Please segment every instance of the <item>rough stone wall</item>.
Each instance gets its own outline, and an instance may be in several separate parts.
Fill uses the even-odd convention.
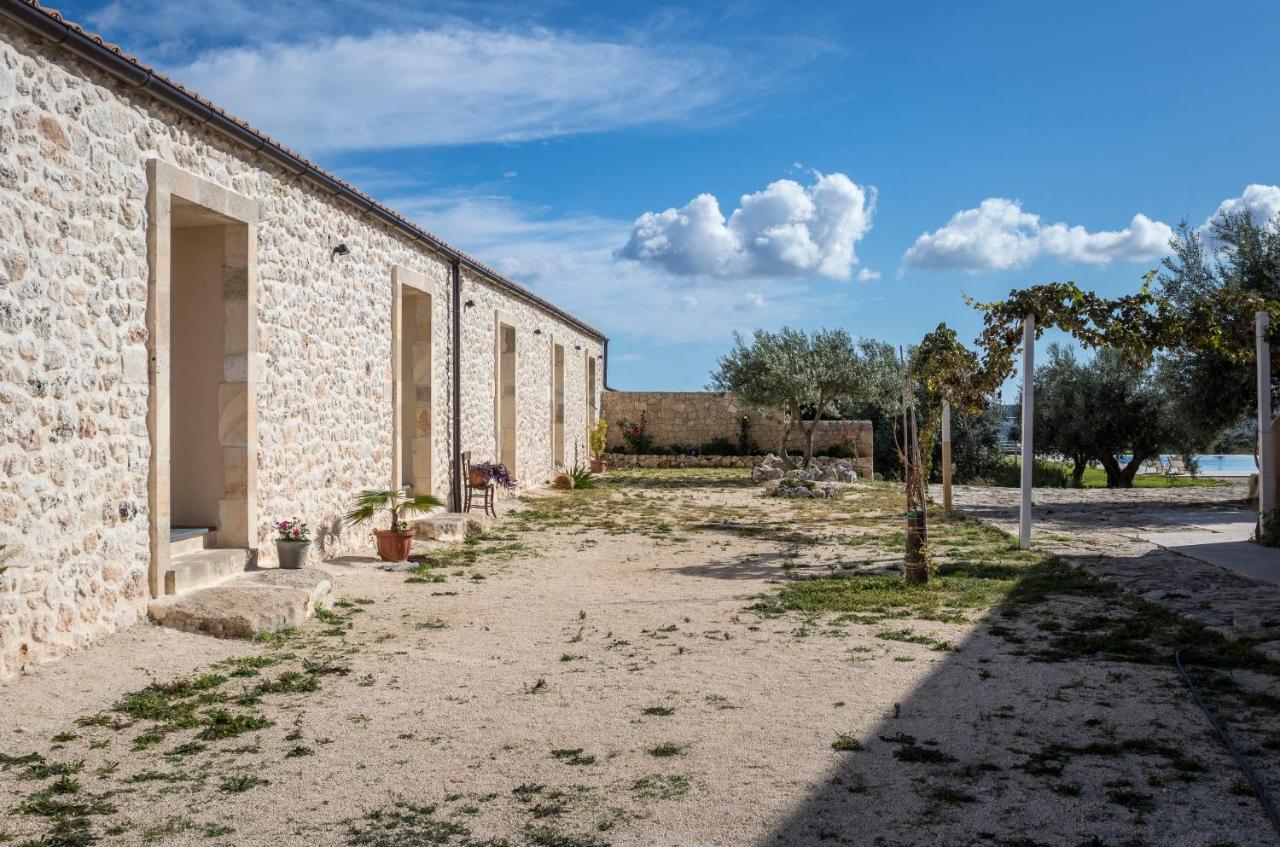
[[[442,256],[299,182],[284,171],[57,50],[0,23],[0,351],[0,541],[20,550],[0,575],[0,675],[50,658],[135,621],[145,613],[149,564],[148,295],[146,161],[156,158],[257,202],[258,449],[256,538],[264,561],[271,562],[270,522],[294,514],[310,522],[325,554],[369,551],[369,530],[343,530],[337,521],[355,491],[392,482],[392,270],[397,265],[432,279],[436,393],[433,471],[438,494],[448,492],[451,429],[449,265]],[[491,315],[487,322],[465,314],[464,380],[482,379],[492,359],[492,311],[498,304],[521,315],[521,339],[537,324],[564,333],[555,319],[476,279],[467,288]],[[541,399],[521,408],[521,448],[533,477],[545,476],[550,389],[541,389]],[[464,427],[468,444],[492,446],[491,376],[477,388],[468,383],[463,402],[489,425],[486,437]],[[532,396],[547,379],[546,356],[521,362],[522,389]],[[570,433],[581,429],[581,403],[575,412],[570,393]],[[568,356],[566,380],[581,379],[581,365]],[[351,254],[331,262],[330,249],[347,242]]]
[[[634,392],[612,391],[605,394],[604,415],[609,422],[608,449],[620,451],[626,447],[619,421],[638,422],[643,411],[646,417],[647,431],[658,447],[682,446],[695,448],[722,436],[736,445],[739,439],[739,420],[744,413],[732,395],[712,392]],[[819,421],[815,441],[815,451],[821,451],[856,440],[859,456],[872,456],[872,428],[868,421]],[[748,410],[751,421],[750,438],[760,452],[777,452],[784,428],[781,417]],[[787,447],[793,451],[803,450],[805,443],[805,434],[798,427],[792,432]]]
[[[565,464],[572,467],[576,455],[581,463],[587,464],[587,356],[597,358],[595,392],[598,399],[603,389],[602,342],[563,324],[536,307],[511,297],[480,277],[464,270],[461,299],[475,304],[462,312],[463,359],[462,364],[462,450],[472,452],[472,462],[498,460],[495,421],[496,406],[495,348],[498,320],[516,327],[516,402],[517,434],[515,475],[522,487],[544,484],[554,476],[552,434],[552,344],[564,345]]]

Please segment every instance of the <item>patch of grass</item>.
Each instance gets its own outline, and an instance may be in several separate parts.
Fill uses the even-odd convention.
[[[838,733],[835,740],[830,745],[833,750],[842,751],[859,751],[865,748],[860,740],[854,736],[843,733]]]
[[[264,716],[255,714],[231,713],[224,709],[211,709],[204,715],[204,728],[197,736],[200,740],[209,741],[226,739],[271,726],[273,722]]]
[[[556,749],[551,751],[551,757],[571,765],[590,765],[596,762],[595,755],[585,754],[582,748],[568,748],[564,749]]]
[[[631,787],[633,792],[639,797],[646,799],[674,799],[688,793],[692,786],[691,780],[686,776],[679,774],[652,774],[640,778],[634,781]]]
[[[936,802],[942,803],[948,805],[956,805],[977,802],[974,796],[948,786],[936,786],[927,792],[929,798]]]
[[[661,758],[674,757],[682,754],[688,749],[688,745],[682,745],[669,742],[665,742],[656,745],[647,750],[648,754],[654,757]]]
[[[242,793],[260,785],[266,784],[266,780],[262,779],[255,774],[243,773],[230,775],[223,778],[219,785],[219,790],[225,793]]]
[[[1019,550],[1015,541],[986,526],[958,515],[933,519],[929,526],[931,547],[945,549],[946,559],[936,566],[934,576],[925,584],[908,583],[901,574],[846,571],[787,582],[776,593],[762,597],[749,609],[767,615],[795,612],[814,614],[827,612],[858,616],[855,622],[870,623],[885,619],[904,618],[960,622],[1005,600],[1021,578],[1042,562],[1044,554]],[[893,546],[898,530],[894,529],[880,540]]]
[[[350,847],[433,847],[437,845],[453,845],[457,847],[480,847],[481,842],[472,841],[469,828],[459,823],[434,817],[438,808],[433,804],[420,804],[397,800],[391,806],[369,812],[358,822],[350,823],[346,833],[346,844]]]
[[[934,764],[948,764],[958,761],[953,757],[940,750],[931,742],[918,743],[915,737],[902,733],[892,736],[881,736],[882,741],[898,745],[892,754],[895,759],[909,763]]]
[[[672,716],[675,712],[675,708],[666,706],[651,706],[643,709],[641,714],[647,716]]]
[[[528,844],[534,847],[610,847],[607,843],[597,841],[587,837],[570,835],[542,826],[530,824],[524,829],[524,836]]]

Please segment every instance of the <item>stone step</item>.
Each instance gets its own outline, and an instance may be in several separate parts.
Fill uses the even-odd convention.
[[[170,557],[173,557],[203,550],[212,540],[212,531],[207,528],[179,528],[171,531],[170,550]]]
[[[249,573],[217,586],[201,588],[186,594],[154,600],[149,607],[149,617],[160,625],[185,631],[227,638],[248,637],[256,633],[275,632],[300,626],[327,597],[332,587],[331,577],[323,571],[311,567],[293,570],[269,569]]]
[[[419,537],[443,542],[460,543],[464,541],[469,532],[482,533],[488,528],[489,523],[487,519],[477,513],[471,512],[466,513],[444,512],[430,515],[410,522],[410,526],[417,531]]]
[[[193,551],[170,557],[170,569],[165,573],[164,592],[165,596],[179,595],[202,587],[217,584],[246,571],[251,561],[251,550],[240,548],[210,548]]]

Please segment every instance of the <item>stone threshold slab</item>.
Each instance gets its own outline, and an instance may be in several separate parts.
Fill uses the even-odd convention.
[[[277,569],[254,572],[216,586],[198,589],[183,595],[155,600],[149,606],[149,617],[160,625],[184,631],[226,638],[245,638],[258,633],[275,632],[299,626],[328,595],[332,588],[332,580],[326,572],[311,567],[294,570]]]

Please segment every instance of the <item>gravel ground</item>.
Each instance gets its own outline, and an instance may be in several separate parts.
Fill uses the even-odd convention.
[[[1271,844],[1276,836],[1169,665],[1114,656],[1046,654],[1040,643],[1074,618],[1115,614],[1114,599],[1077,594],[1048,598],[1016,616],[982,610],[951,620],[764,613],[749,608],[785,584],[845,567],[870,571],[897,560],[884,487],[855,488],[839,501],[801,504],[762,498],[738,471],[620,472],[584,509],[546,520],[510,511],[485,539],[457,554],[422,548],[439,566],[413,575],[383,571],[371,558],[331,562],[336,604],[292,637],[257,643],[220,641],[142,625],[0,687],[0,802],[8,811],[0,826],[16,843],[214,845],[857,845]],[[256,719],[239,724],[207,716],[215,708]],[[531,498],[534,513],[570,494]]]

